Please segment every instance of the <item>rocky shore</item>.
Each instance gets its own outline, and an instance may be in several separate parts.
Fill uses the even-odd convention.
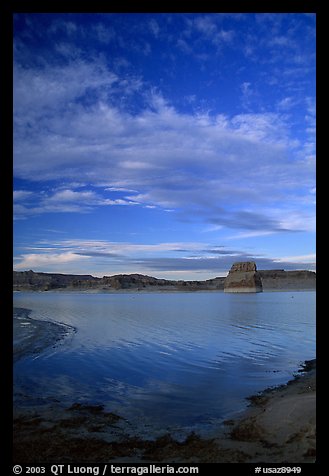
[[[21,357],[27,355],[37,355],[45,349],[49,347],[54,347],[66,337],[75,332],[75,329],[62,323],[57,323],[46,321],[35,320],[30,317],[30,310],[23,308],[14,308],[13,317],[13,354],[14,362],[18,360]]]
[[[14,462],[37,463],[101,462],[142,463],[156,462],[167,463],[254,463],[264,462],[292,464],[314,463],[316,459],[316,429],[315,410],[316,388],[315,360],[306,362],[300,374],[286,385],[267,390],[258,395],[250,397],[250,405],[247,411],[234,420],[225,421],[225,428],[219,428],[217,437],[205,440],[192,432],[184,441],[177,441],[168,433],[154,440],[147,440],[136,437],[129,436],[129,422],[117,415],[107,411],[100,405],[86,405],[75,403],[65,410],[55,402],[42,412],[31,409],[23,411],[17,409],[14,413]]]

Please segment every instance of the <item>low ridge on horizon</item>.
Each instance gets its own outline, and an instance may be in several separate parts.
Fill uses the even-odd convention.
[[[90,289],[107,290],[119,290],[123,289],[140,290],[160,289],[165,290],[218,290],[230,292],[228,284],[238,287],[234,281],[240,281],[250,275],[257,274],[257,287],[263,289],[315,289],[316,281],[316,273],[312,271],[302,270],[286,271],[282,269],[266,270],[257,270],[256,263],[246,262],[233,264],[229,273],[226,277],[216,277],[205,280],[171,280],[154,277],[137,273],[109,275],[101,278],[90,275],[80,275],[60,273],[49,273],[29,271],[13,271],[13,290],[40,290],[65,289],[86,290]],[[233,292],[240,292],[235,289]]]

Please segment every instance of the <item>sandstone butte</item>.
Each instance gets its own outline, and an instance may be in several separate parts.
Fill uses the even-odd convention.
[[[104,276],[102,278],[89,275],[74,275],[25,271],[13,271],[13,291],[56,291],[63,290],[67,291],[108,292],[129,291],[133,292],[146,291],[166,292],[179,291],[185,292],[210,291],[223,291],[225,280],[228,284],[234,279],[237,285],[244,272],[249,273],[257,272],[256,279],[260,278],[263,291],[316,290],[316,273],[308,270],[294,270],[286,271],[282,269],[258,270],[253,262],[235,263],[232,268],[229,277],[217,277],[201,281],[176,281],[156,278],[139,274],[128,274]],[[239,275],[232,272],[241,270]],[[255,292],[254,288],[248,292]]]
[[[257,271],[256,262],[237,262],[233,264],[230,271],[224,282],[224,292],[229,293],[250,293],[261,292],[263,291],[262,282],[260,275]]]

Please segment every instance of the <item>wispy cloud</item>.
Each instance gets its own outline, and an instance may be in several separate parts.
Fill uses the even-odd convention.
[[[74,262],[80,262],[84,257],[72,252],[66,252],[62,253],[58,252],[59,253],[31,253],[25,254],[14,262],[14,268],[19,271],[20,270],[47,270],[56,268],[65,269],[65,266]]]
[[[59,249],[64,249],[73,253],[85,253],[86,255],[89,253],[102,253],[110,255],[124,256],[139,255],[142,253],[147,254],[155,254],[163,252],[189,252],[204,249],[204,244],[196,242],[178,242],[147,244],[139,244],[127,242],[114,242],[102,240],[93,240],[74,239],[70,240],[64,240],[51,242],[45,241],[40,242],[43,246],[51,244]]]
[[[75,221],[78,234],[102,239],[35,243],[21,243],[17,265],[48,270],[47,265],[60,270],[59,262],[68,271],[96,268],[97,272],[149,270],[155,273],[186,273],[193,269],[199,274],[227,268],[230,259],[251,257],[242,244],[265,243],[259,252],[271,249],[274,256],[279,256],[275,242],[290,242],[282,256],[292,256],[294,235],[305,240],[305,251],[299,245],[295,255],[307,255],[310,250],[306,242],[315,230],[315,86],[315,16],[296,14],[168,14],[135,15],[15,14],[14,65],[14,206],[17,229],[29,235],[32,221],[39,236],[48,236],[39,227],[58,229],[63,225],[64,236],[72,236]],[[214,247],[214,243],[198,243],[206,237],[220,243],[234,242],[239,249]],[[128,242],[138,236],[139,243]]]
[[[235,34],[233,30],[229,30],[224,28],[220,25],[221,21],[220,17],[216,15],[206,15],[204,16],[199,16],[192,20],[187,19],[188,27],[189,25],[190,30],[183,32],[187,36],[191,36],[191,32],[196,32],[200,34],[211,42],[217,46],[223,43],[231,42]]]
[[[224,246],[215,246],[210,243],[187,242],[175,243],[138,244],[126,242],[110,242],[102,240],[74,240],[48,241],[36,243],[34,252],[23,253],[15,259],[14,269],[19,270],[33,269],[35,271],[49,271],[50,267],[54,270],[58,269],[68,273],[75,272],[86,273],[91,260],[97,275],[122,273],[129,269],[133,272],[152,273],[158,276],[174,277],[175,273],[185,273],[185,279],[189,272],[203,273],[203,277],[211,275],[225,275],[235,261],[255,260],[259,269],[276,269],[284,267],[286,269],[315,269],[315,255],[292,256],[279,258],[271,258],[237,249],[231,249]]]
[[[33,192],[32,191],[22,190],[15,190],[13,193],[13,199],[17,202],[26,201],[33,196]]]
[[[60,69],[50,65],[42,70],[18,67],[15,76],[15,174],[22,179],[45,181],[56,179],[71,181],[82,174],[86,182],[96,186],[105,181],[110,185],[107,189],[123,188],[135,190],[137,194],[118,199],[100,197],[94,192],[65,190],[44,198],[38,206],[26,207],[21,202],[17,212],[28,215],[48,211],[88,211],[90,207],[108,205],[132,205],[138,203],[142,205],[199,210],[209,222],[219,224],[211,218],[216,207],[233,208],[244,197],[244,207],[232,213],[243,218],[254,203],[259,207],[259,217],[264,213],[261,221],[265,223],[269,208],[268,203],[283,200],[287,203],[295,199],[294,191],[313,187],[313,165],[299,158],[303,148],[290,133],[290,127],[284,114],[273,112],[238,114],[234,115],[187,114],[178,111],[158,92],[144,88],[139,93],[144,100],[144,108],[133,114],[118,102],[117,91],[136,94],[136,79],[123,80],[108,69],[102,61],[88,63],[79,61]],[[223,225],[229,226],[235,221],[223,218]],[[242,228],[248,220],[241,220]],[[31,86],[26,94],[26,84]],[[273,218],[267,218],[269,226]]]
[[[39,193],[35,192],[18,190],[14,191],[14,219],[24,219],[30,216],[48,213],[85,213],[92,212],[96,207],[113,206],[131,206],[138,205],[138,202],[124,198],[109,198],[92,190],[75,190],[64,188],[59,190],[43,191]]]
[[[296,263],[300,262],[305,263],[309,263],[314,265],[316,261],[316,255],[317,254],[314,253],[306,255],[287,256],[278,258],[274,260],[275,262],[292,263]]]

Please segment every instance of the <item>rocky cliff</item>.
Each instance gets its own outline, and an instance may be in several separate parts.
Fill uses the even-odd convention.
[[[235,293],[240,293],[261,292],[263,291],[261,278],[257,270],[256,264],[253,262],[238,262],[233,264],[229,273],[225,280],[224,285],[224,292]]]
[[[260,276],[262,282],[263,290],[311,290],[316,289],[316,273],[311,271],[306,270],[292,271],[286,271],[282,269],[280,270],[259,270],[258,272]]]
[[[118,290],[147,291],[220,291],[224,291],[224,281],[230,282],[231,278],[219,277],[203,281],[178,281],[161,279],[139,274],[126,274],[107,276],[100,278],[89,275],[76,275],[49,273],[38,273],[31,271],[13,272],[13,290],[20,291],[32,290],[37,291],[44,291],[60,289],[80,291],[90,290],[99,291],[114,291]],[[244,285],[248,285],[247,277],[249,277],[249,273],[257,273],[249,283],[252,287],[259,286],[258,278],[260,278],[263,290],[297,290],[315,289],[316,283],[316,273],[309,271],[260,270],[248,268],[240,267],[240,273],[246,273],[245,278]],[[238,268],[233,264],[235,272]]]
[[[225,277],[220,277],[202,281],[178,281],[161,279],[139,274],[125,274],[109,276],[105,276],[101,278],[94,277],[90,275],[71,275],[48,273],[36,273],[31,270],[22,272],[13,271],[13,289],[18,291],[29,290],[40,290],[44,291],[57,289],[78,290],[102,290],[106,291],[125,290],[134,290],[138,291],[145,290],[171,290],[186,291],[209,290],[223,290]]]
[[[69,286],[71,286],[75,281],[84,282],[88,281],[90,284],[94,281],[98,279],[90,275],[72,275],[66,274],[44,273],[36,273],[31,270],[27,271],[19,272],[13,271],[13,290],[41,290],[45,291],[53,289],[62,288]]]

